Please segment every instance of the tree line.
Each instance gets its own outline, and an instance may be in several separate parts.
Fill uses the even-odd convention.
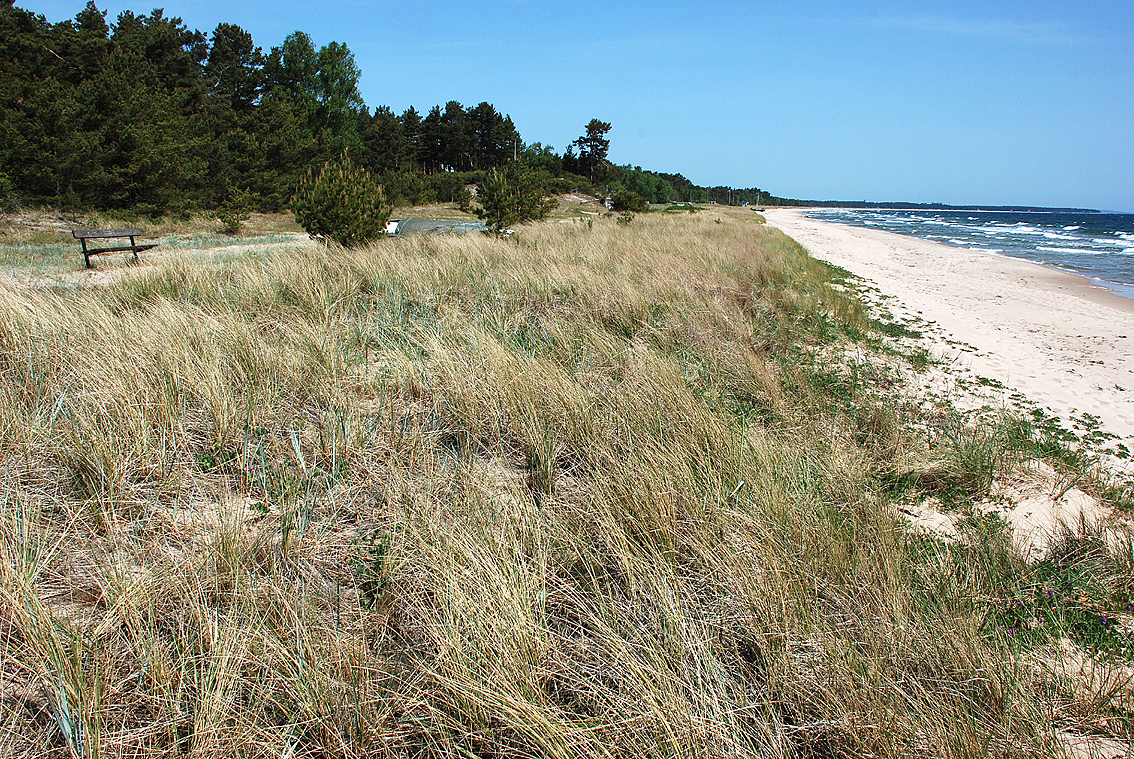
[[[379,179],[389,199],[400,204],[461,200],[466,184],[483,182],[489,171],[522,160],[547,192],[632,192],[649,202],[722,200],[720,188],[700,188],[684,177],[611,164],[607,159],[609,123],[593,119],[562,154],[540,143],[526,144],[510,118],[485,101],[469,108],[454,100],[422,113],[411,107],[398,115],[385,106],[368,109],[357,87],[361,73],[348,46],[335,41],[318,48],[299,30],[265,53],[240,26],[221,22],[208,36],[157,9],[145,16],[124,10],[112,24],[91,0],[74,19],[53,23],[6,0],[0,0],[0,194],[65,210],[118,209],[151,215],[214,209],[240,196],[266,212],[286,208],[304,172],[345,153]]]

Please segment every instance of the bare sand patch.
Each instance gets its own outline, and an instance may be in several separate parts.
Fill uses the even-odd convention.
[[[1026,466],[998,479],[994,483],[988,498],[975,505],[975,512],[1001,517],[1010,531],[1014,547],[1027,561],[1042,560],[1052,544],[1068,531],[1097,530],[1113,543],[1123,541],[1129,533],[1130,519],[1114,511],[1061,476],[1044,462],[1032,461]],[[959,525],[969,514],[945,510],[940,502],[932,497],[900,506],[900,514],[914,529],[934,535],[949,543],[964,539]]]

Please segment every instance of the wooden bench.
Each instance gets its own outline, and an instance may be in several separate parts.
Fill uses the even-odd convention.
[[[133,229],[81,230],[72,230],[73,237],[81,241],[86,268],[91,268],[90,256],[108,253],[129,251],[133,253],[135,262],[139,261],[138,253],[158,246],[155,244],[136,244],[135,238],[143,233],[141,229]],[[87,239],[112,239],[114,238],[129,238],[131,245],[105,248],[88,248]]]

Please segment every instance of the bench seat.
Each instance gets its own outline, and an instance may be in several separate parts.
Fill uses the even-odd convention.
[[[72,230],[73,238],[80,240],[86,268],[92,268],[89,256],[107,253],[131,251],[133,254],[135,262],[139,262],[138,253],[158,246],[154,244],[136,244],[135,238],[143,233],[140,229],[131,228],[129,229],[80,230]],[[130,245],[99,248],[88,248],[87,239],[114,239],[116,238],[129,238]]]

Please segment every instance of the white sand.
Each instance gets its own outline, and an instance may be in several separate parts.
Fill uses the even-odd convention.
[[[960,350],[940,340],[937,353],[968,365],[977,375],[997,379],[1066,419],[1073,412],[1097,415],[1107,430],[1127,439],[1134,435],[1134,302],[1079,277],[1012,258],[924,241],[884,231],[813,220],[794,210],[773,208],[765,213],[769,224],[780,229],[806,247],[814,256],[849,270],[941,328],[938,335],[971,345],[976,351]]]

